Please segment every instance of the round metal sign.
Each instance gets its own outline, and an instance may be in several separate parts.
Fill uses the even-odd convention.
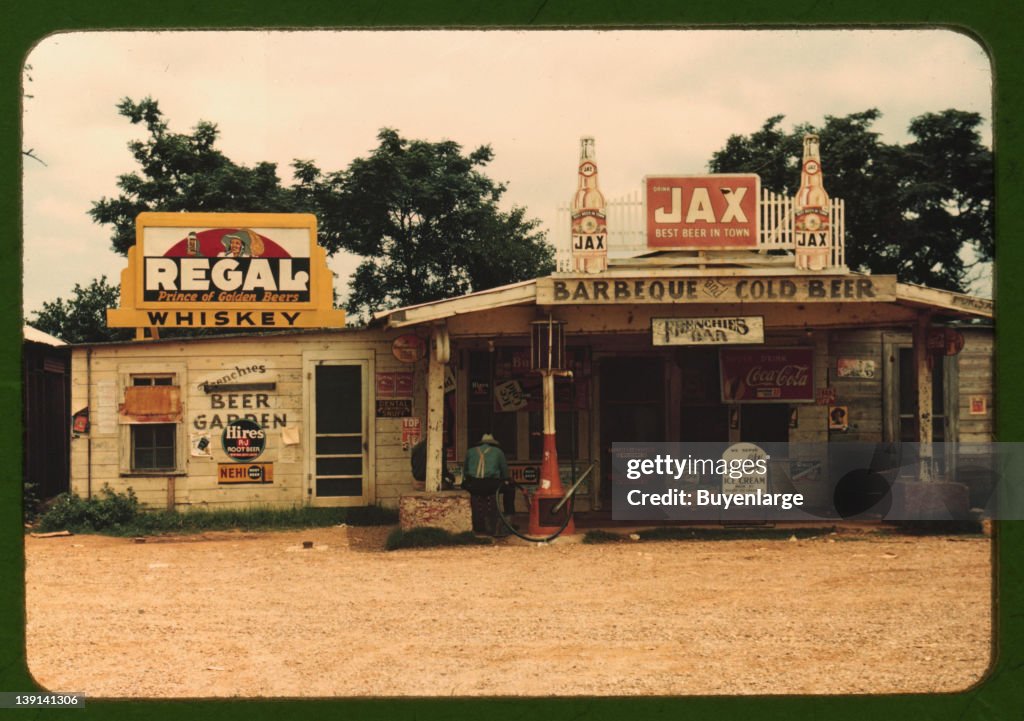
[[[231,459],[246,461],[256,459],[266,448],[266,432],[257,422],[247,419],[237,419],[226,424],[222,438],[223,449]]]
[[[401,362],[406,363],[414,363],[425,357],[426,353],[426,341],[415,334],[406,334],[395,339],[392,344],[392,351],[395,358]]]

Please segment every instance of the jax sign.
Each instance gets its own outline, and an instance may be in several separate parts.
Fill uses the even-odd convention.
[[[136,220],[136,245],[128,250],[128,268],[122,271],[120,307],[107,312],[108,327],[187,327],[266,328],[343,327],[344,312],[333,308],[333,275],[326,265],[326,253],[316,242],[316,218],[307,214],[146,213],[140,213]]]
[[[644,196],[648,247],[660,249],[749,249],[757,247],[759,231],[758,200],[760,193],[760,178],[754,174],[719,174],[699,176],[646,176]]]

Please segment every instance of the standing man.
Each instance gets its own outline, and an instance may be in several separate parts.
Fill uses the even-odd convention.
[[[485,433],[478,445],[469,449],[465,458],[463,488],[469,491],[471,495],[472,523],[474,532],[490,534],[496,537],[507,536],[508,532],[498,515],[495,493],[504,481],[511,480],[506,458],[498,442],[491,433]],[[511,494],[503,493],[503,502],[506,512],[510,511],[509,501],[514,502],[514,488],[510,485]]]

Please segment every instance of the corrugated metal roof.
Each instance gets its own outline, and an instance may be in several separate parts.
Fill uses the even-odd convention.
[[[53,346],[64,346],[69,345],[64,341],[29,325],[23,325],[23,340]]]

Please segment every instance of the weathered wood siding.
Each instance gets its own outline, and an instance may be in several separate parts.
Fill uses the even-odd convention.
[[[398,334],[375,330],[220,339],[200,339],[178,342],[145,342],[74,349],[73,355],[72,408],[91,407],[91,432],[74,437],[71,445],[71,489],[83,496],[91,489],[96,494],[106,483],[119,492],[131,486],[143,504],[152,507],[223,507],[255,504],[286,507],[308,503],[309,443],[308,430],[313,409],[306,406],[307,379],[303,377],[303,353],[354,350],[368,353],[371,360],[365,381],[371,387],[367,412],[370,431],[373,435],[369,502],[397,507],[399,494],[413,489],[408,450],[401,449],[401,418],[376,418],[373,389],[376,373],[394,371],[414,372],[413,415],[419,417],[425,428],[425,400],[423,388],[426,360],[410,366],[396,361],[391,351],[391,341]],[[130,443],[125,425],[118,422],[118,407],[131,374],[155,374],[174,373],[181,390],[183,410],[178,433],[179,474],[135,474],[129,470]],[[230,416],[253,417],[268,430],[266,451],[254,462],[274,464],[272,484],[218,484],[217,464],[232,462],[221,448],[221,433]],[[235,391],[228,393],[207,392],[203,384],[232,383],[274,383],[274,390]],[[191,455],[191,440],[208,433],[213,457]],[[297,444],[285,444],[282,436],[286,429],[297,429]]]
[[[996,398],[994,392],[994,338],[991,328],[969,328],[962,330],[965,340],[964,348],[957,357],[959,386],[958,392],[959,440],[966,443],[990,442],[995,440],[995,428]],[[971,398],[982,398],[986,407],[983,413],[971,412]]]
[[[835,406],[847,406],[849,428],[845,431],[828,429],[828,440],[838,442],[879,442],[883,440],[885,407],[884,400],[885,387],[884,378],[890,367],[883,358],[883,342],[882,331],[876,329],[833,331],[829,333],[829,351],[827,369],[828,385],[836,390]],[[842,359],[871,361],[874,365],[874,376],[869,378],[839,377],[837,362]],[[828,428],[827,415],[824,419],[824,427]]]
[[[911,331],[867,330],[837,330],[829,332],[829,379],[837,394],[836,405],[849,407],[849,431],[829,431],[829,441],[883,441],[898,438],[898,352],[900,347],[911,347],[913,339]],[[960,326],[966,344],[959,355],[948,358],[935,356],[935,362],[944,363],[947,395],[944,411],[949,439],[969,443],[994,441],[994,349],[992,328],[983,327],[973,328]],[[873,378],[839,378],[837,370],[839,358],[874,360],[876,373]],[[985,412],[971,414],[971,398],[984,400]]]

